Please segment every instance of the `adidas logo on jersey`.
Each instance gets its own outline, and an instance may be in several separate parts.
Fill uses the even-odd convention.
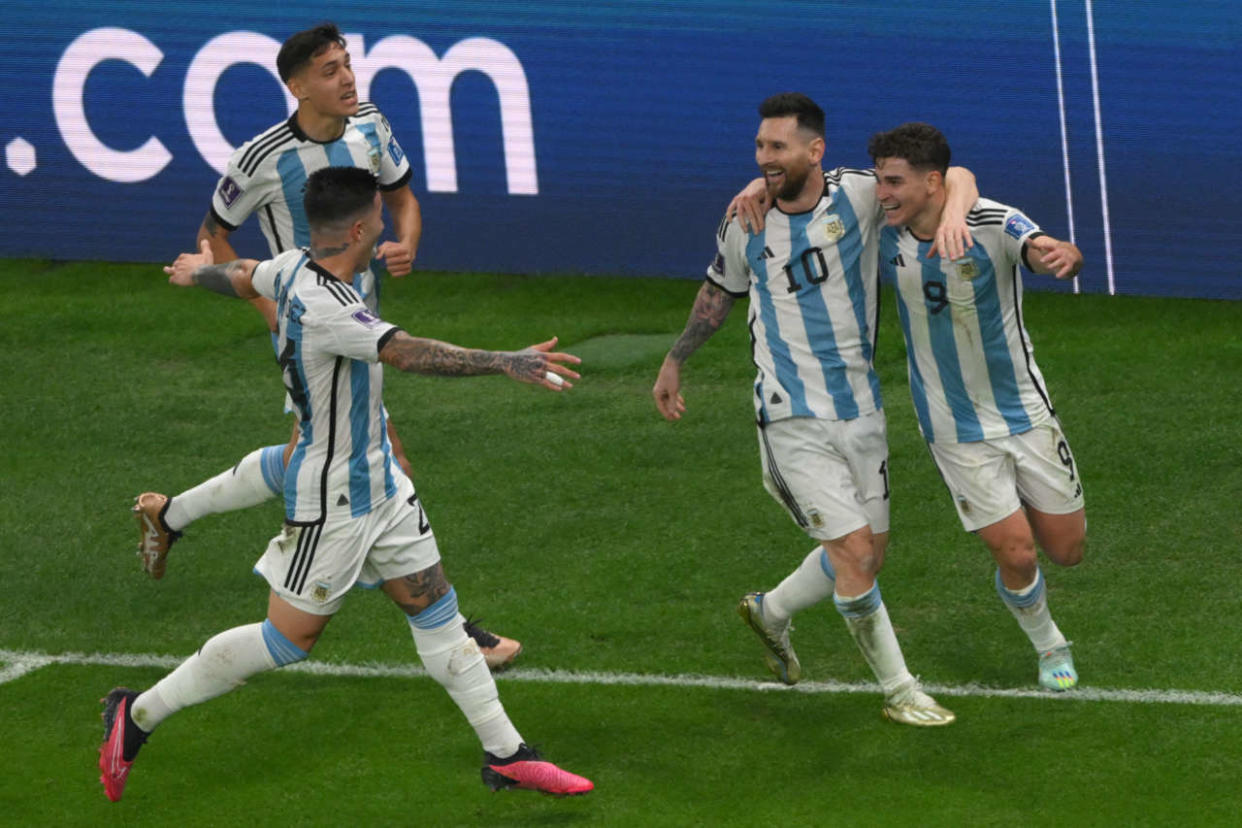
[[[904,267],[905,263],[903,255],[899,253],[898,255],[890,259],[888,263],[897,267]]]

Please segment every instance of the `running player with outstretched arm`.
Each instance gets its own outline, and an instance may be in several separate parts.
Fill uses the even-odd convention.
[[[379,314],[380,274],[383,265],[396,277],[410,273],[422,233],[421,209],[409,186],[412,170],[384,115],[372,104],[359,102],[345,41],[335,25],[326,23],[292,35],[283,45],[277,57],[278,73],[298,102],[297,112],[239,147],[231,156],[224,175],[218,183],[197,238],[208,243],[215,261],[237,260],[228,236],[255,213],[273,256],[309,245],[311,229],[301,200],[307,176],[324,167],[357,167],[376,175],[384,204],[392,219],[397,240],[382,242],[349,282],[373,313]],[[289,443],[255,450],[227,470],[172,498],[157,492],[139,494],[134,509],[140,528],[139,554],[145,570],[155,579],[163,578],[169,549],[191,523],[205,516],[249,507],[284,494],[285,466],[299,439],[296,424]],[[467,632],[478,642],[493,670],[507,667],[523,648],[518,641],[494,634],[468,621]],[[387,435],[402,473],[409,476],[412,471],[390,418]],[[250,300],[263,314],[272,332],[276,329],[274,303],[262,296]]]
[[[105,793],[114,802],[122,797],[133,763],[150,733],[173,713],[235,690],[251,676],[305,659],[354,584],[377,586],[405,613],[419,656],[429,674],[444,687],[478,736],[484,751],[482,779],[491,788],[524,788],[559,795],[587,793],[593,783],[544,760],[524,742],[499,701],[496,684],[476,643],[465,634],[454,588],[446,578],[426,511],[409,478],[399,473],[387,439],[382,394],[384,362],[404,372],[447,377],[499,374],[557,392],[571,388],[577,357],[554,351],[555,339],[518,351],[499,352],[470,349],[414,336],[373,314],[348,282],[365,265],[383,229],[381,200],[370,172],[349,166],[322,168],[308,177],[305,200],[312,235],[308,249],[289,251],[263,263],[247,260],[216,264],[205,241],[201,254],[182,254],[166,271],[175,285],[197,285],[234,298],[262,296],[277,304],[282,374],[302,430],[287,471],[285,529],[271,541],[255,567],[271,586],[266,620],[220,632],[145,693],[116,687],[103,699],[105,731],[99,762]]]

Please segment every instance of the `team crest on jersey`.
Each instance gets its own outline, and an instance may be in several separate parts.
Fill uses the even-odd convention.
[[[973,259],[968,259],[956,263],[957,274],[961,279],[968,280],[972,280],[978,276],[979,272],[976,263]]]
[[[835,243],[841,239],[845,233],[844,223],[838,215],[834,214],[829,214],[824,217],[824,223],[823,228],[829,243]]]
[[[824,518],[818,510],[812,508],[807,511],[807,517],[812,527],[817,528],[822,528],[825,524]]]
[[[319,603],[324,603],[328,600],[331,593],[331,583],[320,581],[314,584],[311,591],[311,599]]]
[[[1035,225],[1026,217],[1020,213],[1016,213],[1006,221],[1004,229],[1005,233],[1016,239],[1021,239],[1023,235],[1035,229]]]
[[[219,184],[218,192],[224,204],[231,207],[238,197],[242,194],[242,190],[230,176],[225,176]]]
[[[381,150],[375,146],[368,149],[368,161],[370,172],[374,175],[378,176],[381,170]]]

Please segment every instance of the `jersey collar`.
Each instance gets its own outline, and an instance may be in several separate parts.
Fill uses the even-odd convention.
[[[297,112],[289,117],[287,123],[294,135],[299,141],[324,145],[334,143],[342,138],[346,129],[343,128],[341,134],[332,139],[324,141],[319,141],[308,136],[302,129],[297,121]],[[349,118],[350,117],[346,117],[345,124],[347,127]]]

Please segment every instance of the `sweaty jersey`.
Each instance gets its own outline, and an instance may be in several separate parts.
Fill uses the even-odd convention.
[[[380,320],[368,309],[354,289],[309,259],[306,251],[292,250],[257,265],[251,278],[256,291],[277,303],[279,326],[277,347],[285,384],[300,426],[300,437],[287,466],[285,482],[286,521],[298,525],[364,515],[397,492],[396,475],[400,473],[392,454],[382,402],[382,366],[378,361],[379,350],[400,328]]]
[[[886,227],[881,231],[880,264],[885,278],[896,283],[900,319],[906,342],[910,388],[921,431],[928,442],[947,443],[972,442],[1020,434],[1050,419],[1054,414],[1046,386],[1033,357],[1033,349],[1022,320],[1022,283],[1019,268],[1027,240],[1043,234],[1039,227],[1017,209],[981,197],[966,217],[975,242],[960,261],[925,257],[932,242],[916,239],[907,228]]]
[[[816,205],[806,213],[788,214],[774,206],[767,212],[763,231],[748,235],[738,220],[722,225],[717,235],[718,256],[707,271],[707,279],[734,296],[750,296],[749,318],[753,359],[758,370],[754,400],[760,424],[798,416],[845,421],[883,408],[880,389],[873,362],[878,313],[877,239],[883,213],[876,197],[876,182],[873,171],[840,168],[824,173],[824,192]]]
[[[272,256],[310,244],[310,230],[303,206],[303,191],[308,175],[327,166],[350,166],[366,169],[377,176],[381,190],[393,190],[405,185],[411,177],[411,168],[384,115],[371,103],[362,103],[356,115],[348,117],[343,134],[335,140],[321,143],[308,137],[297,124],[296,115],[272,127],[239,147],[231,156],[224,176],[220,180],[212,197],[211,212],[218,224],[233,232],[253,213],[258,212],[261,229],[269,244]],[[355,283],[376,313],[379,302],[374,264]]]

